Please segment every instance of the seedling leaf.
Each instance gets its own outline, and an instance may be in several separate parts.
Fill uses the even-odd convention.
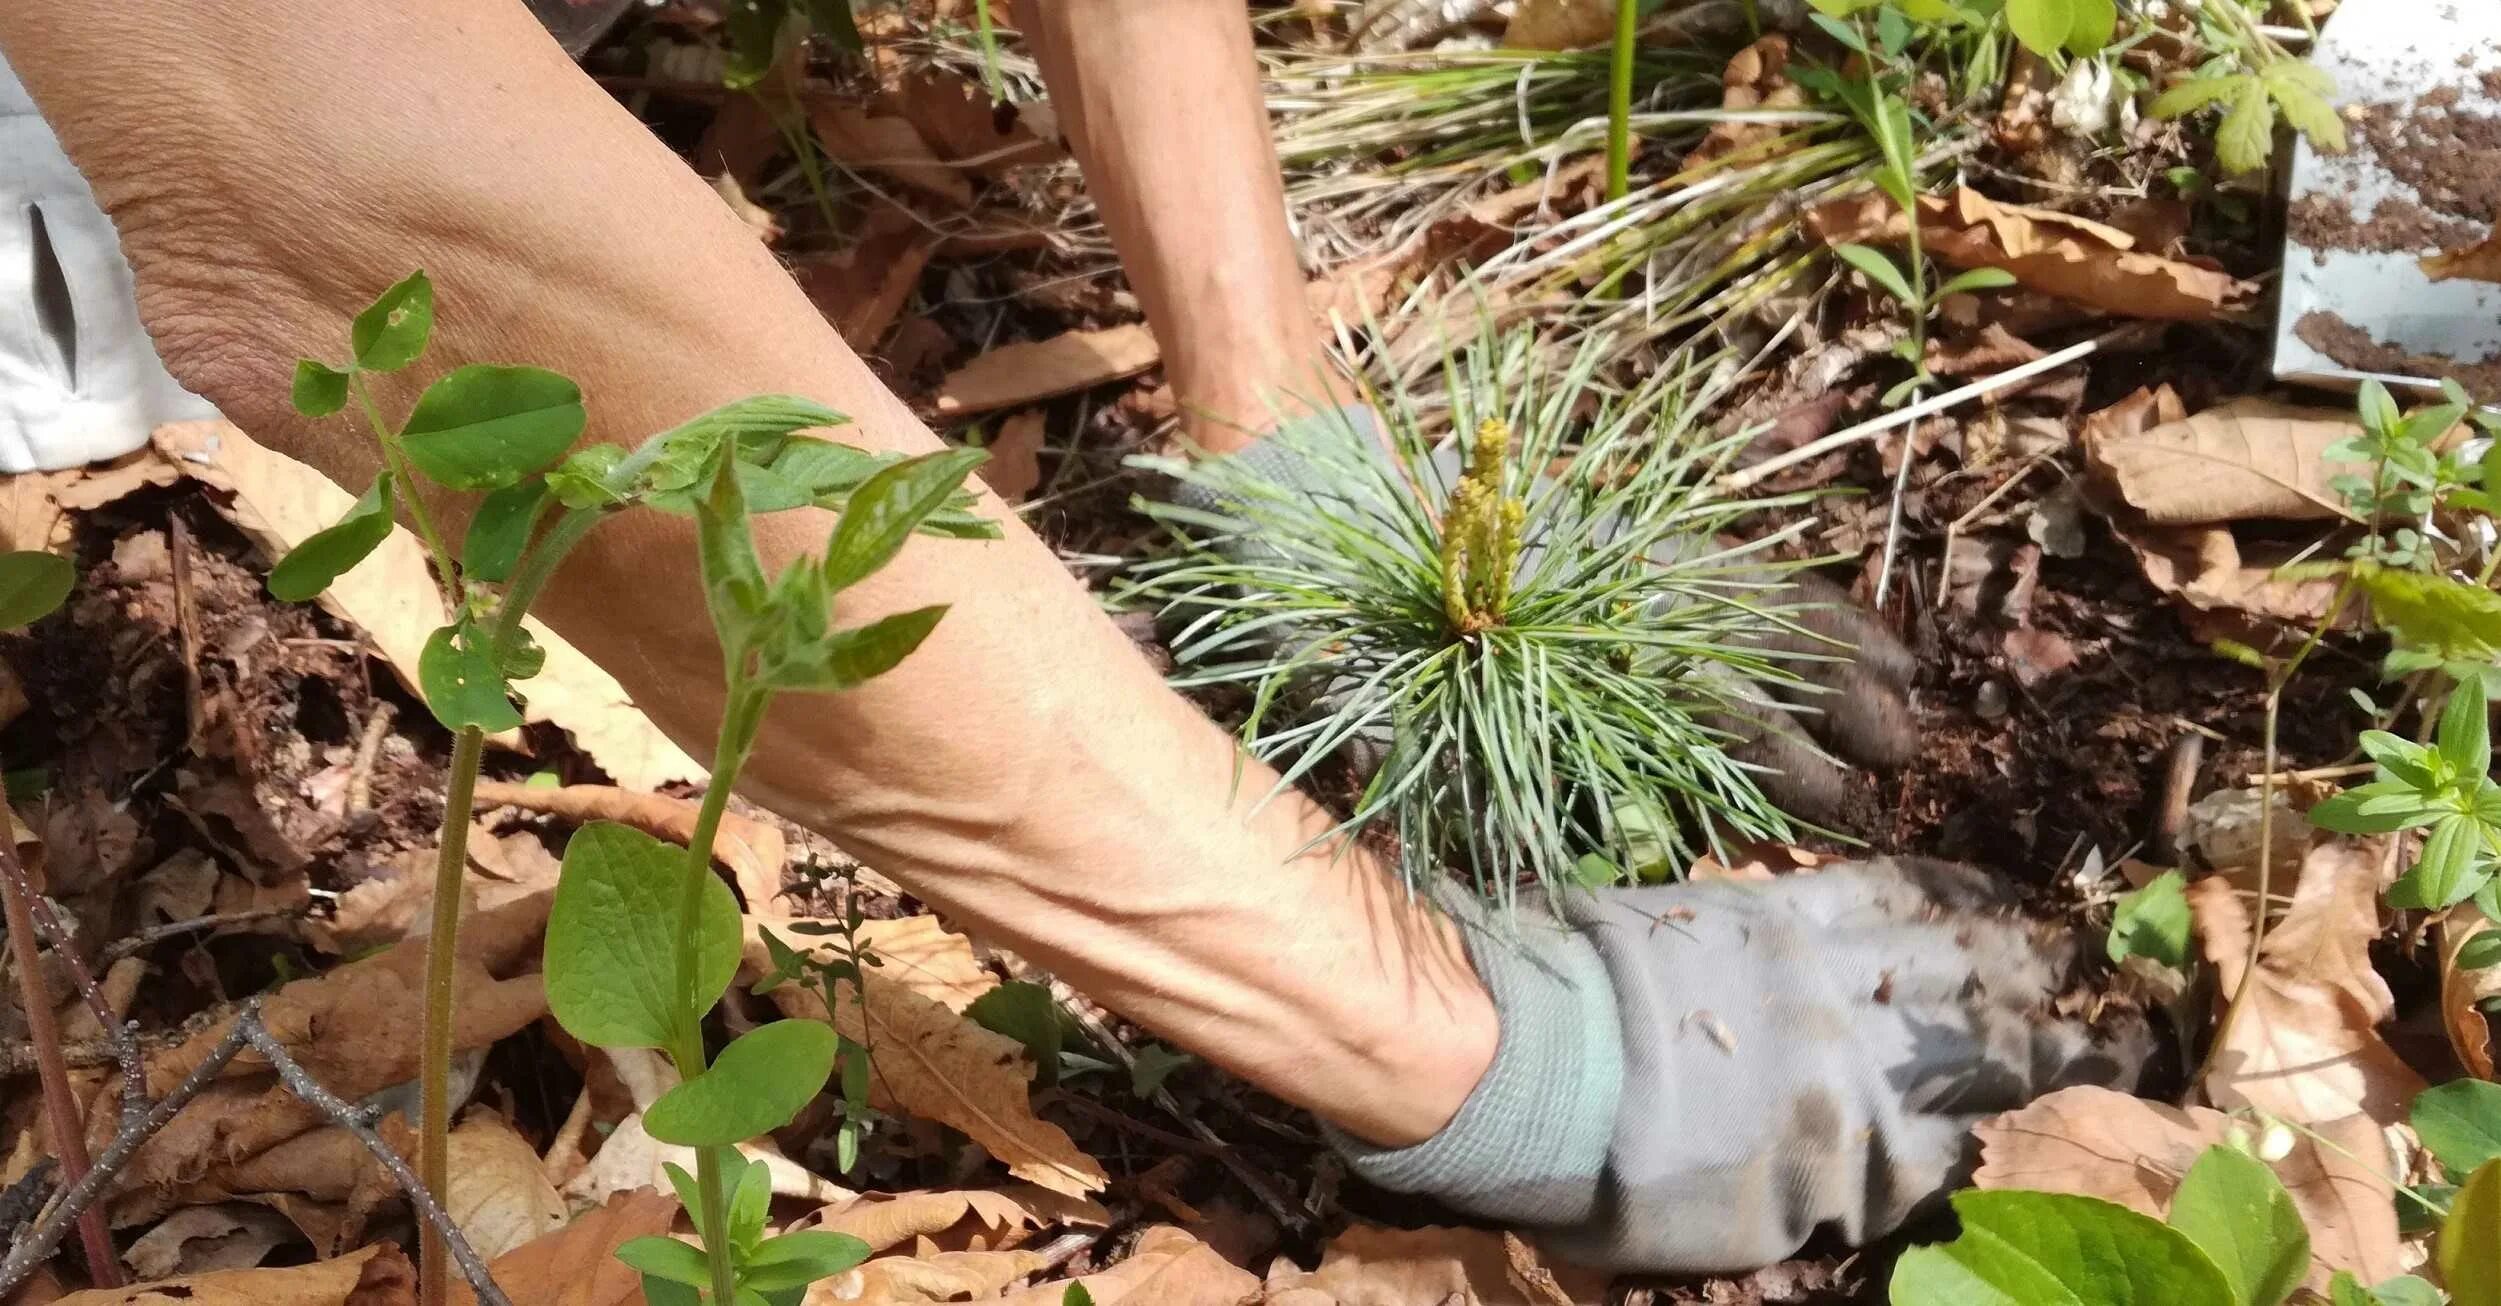
[[[438,721],[452,730],[474,727],[492,734],[521,727],[524,718],[510,700],[508,682],[491,655],[485,634],[467,621],[438,629],[429,637],[419,657],[419,682],[428,706]]]
[[[2185,877],[2174,869],[2118,900],[2107,944],[2109,958],[2115,964],[2132,955],[2143,956],[2175,969],[2186,964],[2191,931],[2191,913],[2185,897]]]
[[[296,363],[290,395],[292,405],[300,415],[310,418],[322,418],[337,413],[345,406],[349,397],[349,374],[312,359],[299,359]]]
[[[354,319],[351,328],[351,344],[355,366],[362,371],[392,372],[411,364],[422,354],[428,343],[434,319],[434,292],[429,278],[421,269],[388,289]]]
[[[1980,267],[1966,270],[1953,277],[1937,288],[1934,298],[1941,300],[1953,295],[2008,287],[2017,284],[2017,278],[2010,272],[1996,267]]]
[[[941,508],[988,455],[980,449],[955,449],[908,459],[877,473],[848,497],[823,566],[831,589],[839,592],[885,566],[924,519]]]
[[[68,559],[46,552],[29,550],[0,553],[0,630],[14,630],[28,626],[57,609],[66,599],[76,581],[75,567]]]
[[[787,1019],[760,1026],[730,1043],[707,1069],[665,1093],[645,1111],[645,1128],[659,1141],[698,1147],[730,1146],[786,1125],[825,1085],[832,1072],[838,1037],[831,1026],[812,1020]]]
[[[2424,1145],[2452,1176],[2470,1175],[2501,1154],[2501,1085],[2468,1078],[2429,1088],[2417,1096],[2411,1108],[2411,1122]]]
[[[467,579],[495,584],[508,580],[526,548],[548,498],[548,480],[534,477],[493,491],[481,500],[472,518],[462,547],[461,568]]]
[[[2251,172],[2264,165],[2272,153],[2275,112],[2274,103],[2262,82],[2250,77],[2241,82],[2234,92],[2232,105],[2217,131],[2217,157],[2232,172]]]
[[[338,522],[306,538],[273,567],[266,582],[269,592],[281,601],[300,602],[312,599],[329,587],[339,576],[357,565],[388,537],[392,528],[393,484],[389,471],[380,472],[370,487]]]
[[[619,1245],[615,1253],[618,1259],[642,1273],[668,1281],[698,1287],[710,1285],[709,1270],[704,1254],[693,1246],[673,1238],[645,1235]]]
[[[867,1243],[857,1237],[825,1230],[807,1230],[781,1234],[760,1244],[747,1262],[743,1285],[764,1293],[795,1288],[838,1274],[865,1261],[872,1252]]]
[[[741,951],[740,919],[733,894],[713,876],[700,907],[697,992],[679,993],[676,972],[678,913],[687,852],[620,824],[595,821],[579,830],[567,845],[547,931],[544,968],[549,1006],[564,1029],[583,1042],[600,1047],[665,1047],[701,1017],[734,978]]]
[[[2116,31],[2117,15],[2115,0],[2072,0],[2072,26],[2064,41],[2065,49],[2078,56],[2089,56],[2100,51],[2109,43]]]
[[[2067,43],[2077,27],[2074,0],[2007,0],[2005,11],[2009,28],[2020,43],[2035,54],[2046,57],[2057,54]]]
[[[2451,1205],[2437,1241],[2437,1264],[2454,1306],[2501,1306],[2501,1159],[2486,1162],[2464,1183]]]
[[[2278,1179],[2264,1163],[2232,1147],[2210,1147],[2189,1169],[2175,1196],[2168,1222],[2203,1248],[2231,1283],[2241,1306],[2276,1306],[2291,1294],[2307,1274],[2311,1258],[2309,1235],[2300,1214]]]
[[[816,692],[837,692],[851,688],[888,671],[919,647],[948,609],[946,605],[935,605],[891,615],[862,627],[835,631],[774,661],[765,670],[761,680],[772,688]]]
[[[2437,737],[2439,751],[2464,777],[2485,777],[2491,769],[2488,705],[2481,681],[2471,678],[2461,682],[2454,688],[2438,722]]]
[[[2480,827],[2470,815],[2452,813],[2435,822],[2426,838],[2419,863],[2388,888],[2385,899],[2394,907],[2428,910],[2442,910],[2470,898],[2492,878],[2491,868],[2480,863]]]
[[[422,394],[401,433],[408,455],[428,476],[451,489],[486,491],[509,485],[561,458],[581,434],[587,421],[581,394],[574,382],[553,372],[526,366],[472,365],[458,369],[435,382]]]
[[[1845,243],[1832,247],[1835,255],[1867,277],[1904,306],[1917,308],[1919,300],[1903,273],[1883,252],[1862,244]]]
[[[965,1016],[985,1028],[1014,1040],[1026,1049],[1039,1067],[1042,1084],[1057,1083],[1065,1035],[1058,1006],[1047,987],[1026,981],[1008,981],[981,995],[965,1008]]]
[[[2230,1282],[2207,1254],[2183,1233],[2128,1208],[2090,1197],[2011,1190],[1955,1193],[1953,1204],[1962,1221],[1962,1235],[1951,1243],[1914,1249],[1899,1260],[1890,1282],[1889,1301],[1904,1306],[2237,1306]]]

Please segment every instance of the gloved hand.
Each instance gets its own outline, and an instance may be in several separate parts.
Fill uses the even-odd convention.
[[[1888,768],[1908,759],[1917,741],[1907,695],[1916,669],[1912,656],[1885,627],[1833,585],[1808,573],[1758,579],[1763,607],[1782,610],[1803,631],[1767,624],[1743,644],[1779,658],[1800,684],[1760,685],[1724,669],[1705,668],[1725,701],[1741,706],[1708,721],[1733,740],[1727,754],[1757,768],[1757,784],[1774,804],[1813,823],[1828,823],[1838,816],[1847,794],[1846,764]],[[1236,467],[1344,513],[1390,515],[1391,509],[1367,499],[1372,489],[1331,464],[1363,458],[1385,467],[1393,460],[1369,408],[1354,407],[1298,420],[1276,435],[1226,458]],[[1226,513],[1229,506],[1207,485],[1181,480],[1172,487],[1175,502],[1203,512]],[[1354,767],[1367,773],[1387,750],[1387,737],[1360,739]],[[1447,444],[1433,455],[1442,484],[1456,483],[1461,453]],[[1313,698],[1333,711],[1358,689],[1351,681],[1320,687]],[[1533,525],[1518,560],[1521,575],[1534,574],[1543,545]],[[1254,533],[1221,540],[1219,547],[1238,551],[1263,547]],[[1278,625],[1262,637],[1282,644],[1295,638],[1293,629]],[[1654,562],[1675,562],[1672,545],[1653,550]],[[1699,551],[1712,542],[1692,540]]]
[[[214,410],[169,377],[138,317],[130,269],[120,253],[114,228],[9,69],[0,63],[0,472],[14,473],[65,468],[122,455],[145,444],[151,430],[162,422],[214,416]]]
[[[1545,1229],[1558,1255],[1597,1267],[1650,1272],[1744,1271],[1787,1258],[1822,1227],[1854,1243],[1889,1232],[1968,1172],[1973,1121],[2077,1082],[2132,1087],[2151,1044],[2141,1020],[2100,1035],[2052,1008],[2074,960],[2075,946],[2014,915],[2000,886],[1970,869],[1919,859],[1875,859],[1760,883],[1714,882],[1567,894],[1559,921],[1526,903],[1507,921],[1460,903],[1471,956],[1493,995],[1502,1028],[1493,1064],[1449,1125],[1425,1143],[1391,1151],[1333,1137],[1358,1172],[1387,1188],[1423,1193],[1490,1220]]]

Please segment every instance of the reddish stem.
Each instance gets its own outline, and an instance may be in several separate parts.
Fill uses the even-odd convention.
[[[47,1119],[65,1187],[76,1184],[90,1169],[83,1119],[70,1084],[56,1012],[44,980],[24,872],[5,836],[0,839],[0,904],[5,906],[6,927],[32,1046],[35,1051]],[[78,1225],[93,1285],[113,1289],[124,1283],[102,1209],[93,1205],[81,1213]]]

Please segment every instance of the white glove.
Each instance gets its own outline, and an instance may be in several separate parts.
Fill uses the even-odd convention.
[[[158,423],[215,416],[214,409],[169,376],[139,320],[131,271],[120,252],[113,226],[4,61],[0,63],[0,473],[62,469],[118,456],[142,446]]]

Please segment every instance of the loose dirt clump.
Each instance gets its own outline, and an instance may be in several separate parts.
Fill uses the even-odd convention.
[[[2383,103],[2364,107],[2353,119],[2360,145],[2372,151],[2392,175],[2414,190],[2426,206],[2457,219],[2491,226],[2501,215],[2501,118],[2434,103],[2429,95],[2415,104]]]
[[[2480,241],[2490,228],[2438,213],[2405,196],[2386,196],[2366,218],[2357,217],[2347,199],[2312,193],[2292,202],[2288,216],[2288,231],[2296,243],[2312,251],[2314,260],[2324,267],[2329,251],[2418,254],[2462,247]]]
[[[2340,364],[2361,371],[2398,375],[2445,376],[2455,379],[2471,395],[2483,402],[2501,402],[2501,357],[2489,357],[2471,362],[2413,353],[2384,342],[2342,318],[2323,310],[2304,315],[2295,325],[2294,336]]]

